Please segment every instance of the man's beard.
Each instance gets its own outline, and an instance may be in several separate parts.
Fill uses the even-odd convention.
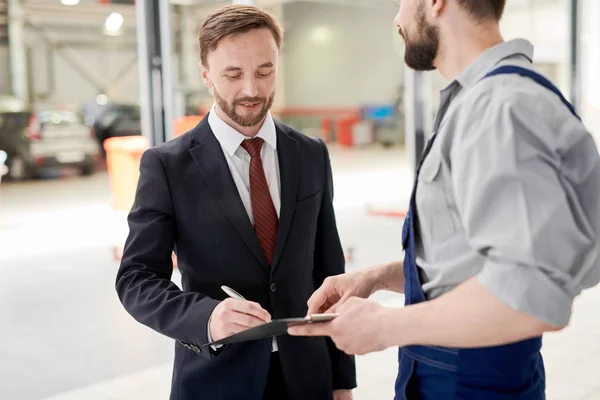
[[[420,5],[417,11],[417,25],[418,39],[414,40],[407,40],[407,36],[403,33],[401,27],[398,32],[403,38],[405,42],[405,64],[412,69],[419,71],[430,71],[435,69],[434,62],[437,56],[439,49],[439,32],[438,28],[428,23],[425,16],[424,6]]]
[[[216,90],[214,90],[214,95],[217,103],[221,110],[234,122],[241,127],[252,127],[261,123],[269,111],[273,103],[275,93],[272,93],[268,98],[256,97],[247,97],[235,100],[232,104],[227,103],[227,101],[220,96]],[[262,106],[258,112],[247,115],[241,115],[236,112],[236,106],[243,102],[252,103],[260,102]]]

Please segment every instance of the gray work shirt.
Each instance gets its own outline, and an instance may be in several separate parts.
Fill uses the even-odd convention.
[[[555,94],[529,78],[516,75],[501,75],[480,80],[495,67],[506,64],[517,65],[532,69],[533,47],[529,42],[519,39],[497,45],[484,53],[442,91],[440,108],[434,127],[439,134],[422,166],[417,187],[416,201],[418,217],[416,255],[425,294],[429,298],[437,297],[472,277],[476,277],[483,286],[505,304],[530,314],[552,325],[563,326],[569,322],[574,297],[600,281],[600,158],[592,136]]]

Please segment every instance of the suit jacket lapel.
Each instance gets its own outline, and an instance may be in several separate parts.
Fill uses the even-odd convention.
[[[215,196],[226,215],[246,244],[258,260],[265,268],[269,267],[245,208],[236,187],[219,143],[211,129],[206,116],[192,132],[193,141],[190,153],[200,173]]]
[[[280,173],[281,193],[281,206],[277,237],[272,267],[275,268],[281,256],[293,216],[296,202],[299,171],[298,142],[288,135],[286,127],[276,121],[277,137],[277,149]]]

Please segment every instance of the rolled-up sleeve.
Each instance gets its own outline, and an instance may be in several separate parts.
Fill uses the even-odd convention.
[[[583,231],[577,220],[568,191],[561,177],[561,158],[556,150],[557,132],[540,113],[540,108],[516,98],[516,96],[478,102],[478,111],[471,114],[479,116],[456,127],[462,132],[454,138],[450,155],[452,168],[452,186],[458,211],[470,245],[485,258],[484,266],[477,277],[480,283],[498,299],[512,308],[526,312],[551,325],[564,327],[569,322],[573,299],[582,290],[576,279],[583,259],[593,247],[596,239]]]

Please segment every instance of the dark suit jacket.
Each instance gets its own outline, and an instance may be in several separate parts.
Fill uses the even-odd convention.
[[[134,205],[128,217],[130,228],[116,282],[116,288],[122,304],[135,319],[157,331],[176,340],[171,400],[261,399],[269,369],[271,341],[265,340],[227,346],[216,352],[200,345],[207,343],[207,322],[215,306],[226,297],[220,285],[230,286],[250,300],[258,302],[276,318],[305,316],[307,309],[307,300],[327,276],[344,273],[345,263],[334,214],[331,166],[327,149],[323,142],[305,136],[282,123],[276,122],[281,188],[281,209],[273,266],[269,267],[232,178],[221,148],[205,117],[194,129],[180,137],[146,151],[141,160],[139,181]],[[305,400],[332,399],[332,390],[354,388],[356,384],[354,358],[338,350],[329,339],[285,336],[277,338],[283,373],[292,399]],[[176,253],[181,274],[183,291],[171,282],[173,248]]]

